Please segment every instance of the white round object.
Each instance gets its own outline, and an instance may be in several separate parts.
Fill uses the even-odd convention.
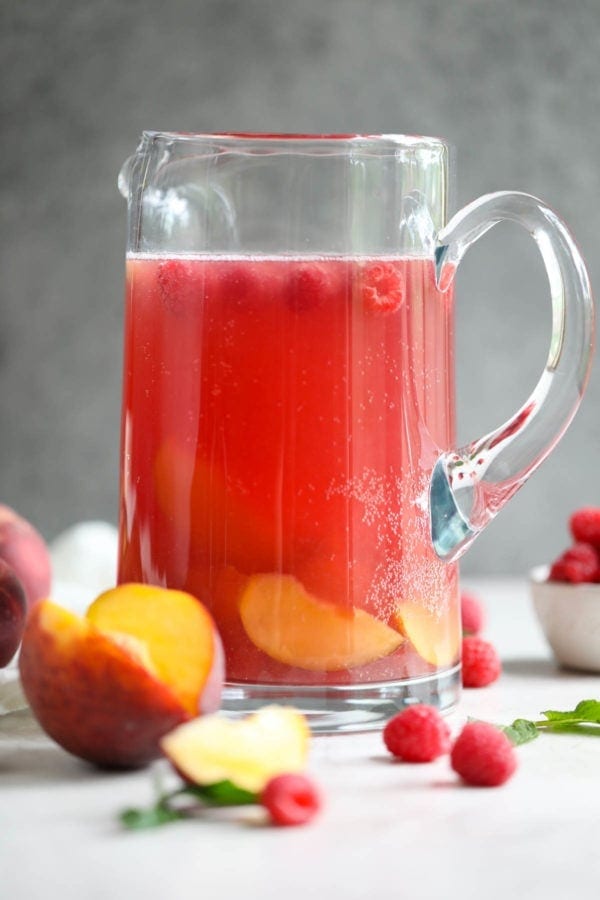
[[[80,587],[88,595],[96,595],[116,584],[118,532],[116,528],[109,523],[101,521],[89,521],[74,525],[59,535],[49,546],[52,562],[54,584],[69,584]]]
[[[534,608],[547,640],[558,662],[567,667],[600,673],[600,584],[586,583],[576,584],[548,581],[549,567],[538,567],[531,572],[530,583]]]

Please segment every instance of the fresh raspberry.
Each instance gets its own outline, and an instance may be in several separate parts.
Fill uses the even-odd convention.
[[[600,552],[591,544],[583,542],[578,542],[568,549],[552,564],[549,578],[553,581],[562,581],[574,583],[595,582],[600,579]]]
[[[461,592],[461,618],[463,634],[479,634],[483,629],[485,618],[483,607],[479,599],[473,594],[466,592]]]
[[[407,708],[388,721],[383,732],[384,743],[391,754],[408,762],[429,762],[450,750],[450,732],[448,726],[436,708],[423,704],[418,704]]]
[[[463,638],[462,645],[462,683],[464,687],[470,687],[474,688],[487,686],[496,680],[501,673],[501,662],[495,647],[489,642],[476,635],[468,635]]]
[[[583,542],[591,544],[600,550],[600,508],[592,507],[584,507],[574,512],[569,519],[569,525],[572,536],[576,542]]]
[[[398,310],[404,302],[405,290],[404,272],[398,263],[386,262],[376,262],[364,266],[361,273],[361,294],[365,310],[378,313],[390,313]]]
[[[260,796],[260,802],[267,810],[274,824],[284,826],[304,824],[313,818],[321,809],[322,801],[320,793],[313,781],[305,775],[299,774],[282,774],[273,777],[267,783]]]
[[[517,760],[513,745],[506,735],[490,723],[474,721],[465,725],[452,747],[450,758],[452,768],[468,784],[480,786],[498,786],[507,781],[516,770]]]

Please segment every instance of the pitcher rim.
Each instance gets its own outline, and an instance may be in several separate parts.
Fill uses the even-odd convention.
[[[450,143],[441,137],[415,134],[391,133],[312,133],[276,132],[199,132],[156,130],[149,129],[142,132],[143,139],[147,141],[176,141],[184,143],[198,141],[221,141],[237,145],[255,144],[268,145],[306,145],[310,144],[325,145],[354,145],[395,146],[408,149],[451,148]]]

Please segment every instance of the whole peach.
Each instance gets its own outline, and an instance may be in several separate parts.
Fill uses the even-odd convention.
[[[0,668],[6,667],[15,654],[20,644],[25,626],[27,610],[27,603],[23,586],[10,566],[4,561],[0,559]]]
[[[51,583],[51,565],[49,552],[43,537],[29,522],[8,506],[0,504],[0,559],[4,560],[13,570],[23,587],[29,607],[49,595]]]

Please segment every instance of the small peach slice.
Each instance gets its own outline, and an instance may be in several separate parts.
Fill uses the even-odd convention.
[[[140,662],[140,654],[137,649],[100,632],[88,621],[47,600],[37,602],[29,614],[22,643],[19,664],[22,686],[34,714],[44,731],[67,751],[100,767],[133,768],[144,765],[160,755],[159,738],[177,725],[189,719],[189,715],[173,692]]]
[[[212,712],[219,708],[224,664],[220,638],[213,620],[204,606],[189,593],[143,584],[124,584],[100,594],[87,611],[87,619],[102,632],[108,635],[128,636],[143,642],[157,678],[171,689],[182,705],[192,716],[202,712]]]
[[[261,650],[277,661],[308,670],[332,671],[360,666],[390,654],[403,642],[402,635],[362,609],[341,607],[321,601],[310,595],[296,578],[284,575],[264,574],[250,577],[240,599],[240,613],[243,625],[252,642]]]
[[[234,720],[218,715],[206,716],[178,726],[161,740],[161,749],[181,775],[190,782],[201,785],[210,785],[227,779],[238,787],[251,792],[259,792],[271,777],[279,774],[298,772],[305,767],[309,746],[310,731],[304,716],[291,707],[266,706],[242,719]]]
[[[401,633],[411,642],[416,651],[426,662],[438,667],[447,666],[458,661],[460,644],[460,631],[457,610],[453,609],[446,615],[442,615],[416,602],[403,602],[398,608],[393,618],[393,622]]]

